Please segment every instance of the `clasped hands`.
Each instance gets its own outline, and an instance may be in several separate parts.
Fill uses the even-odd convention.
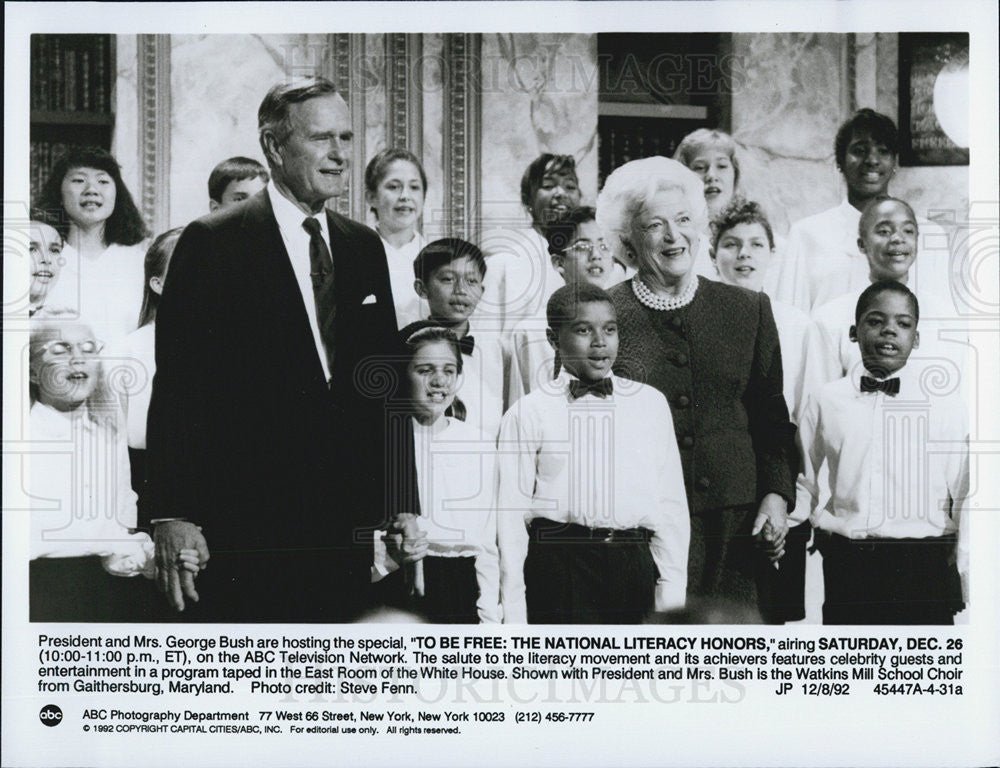
[[[179,612],[185,609],[185,597],[195,602],[200,599],[195,586],[195,576],[206,567],[210,555],[208,546],[199,526],[187,521],[172,520],[156,524],[153,531],[156,566],[156,580],[159,591],[165,595],[169,604]]]
[[[785,541],[788,530],[787,503],[783,497],[775,493],[768,493],[761,501],[757,515],[754,522],[751,535],[756,539],[758,546],[764,550],[772,563],[777,563],[785,553]]]

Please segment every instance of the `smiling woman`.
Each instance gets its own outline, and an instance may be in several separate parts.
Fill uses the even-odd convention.
[[[106,151],[96,147],[72,147],[54,166],[36,207],[55,217],[56,226],[66,243],[61,255],[63,269],[58,283],[53,286],[46,300],[47,305],[70,308],[90,324],[97,336],[105,342],[117,340],[137,327],[142,294],[144,249],[141,243],[149,233],[121,177],[118,162]]]
[[[777,561],[784,552],[788,503],[794,499],[793,432],[782,391],[782,367],[778,336],[767,296],[698,277],[693,266],[706,216],[703,181],[678,162],[657,156],[626,163],[610,175],[598,200],[598,221],[620,238],[637,277],[610,290],[619,322],[620,350],[615,370],[619,375],[651,385],[665,394],[672,411],[674,434],[660,437],[678,442],[691,517],[691,537],[688,564],[688,601],[725,600],[760,608],[765,620],[775,620],[769,609],[774,574],[767,560]]]
[[[418,158],[406,149],[386,149],[374,156],[369,162],[365,172],[366,201],[376,219],[376,228],[385,248],[398,328],[427,316],[427,306],[415,292],[413,281],[413,262],[427,242],[418,229],[423,210],[427,186],[426,174]]]

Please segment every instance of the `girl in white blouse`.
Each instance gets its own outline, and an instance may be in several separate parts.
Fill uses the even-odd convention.
[[[32,441],[48,444],[49,450],[32,455],[30,481],[33,504],[31,514],[30,612],[32,621],[114,621],[151,619],[156,603],[150,584],[127,577],[153,576],[153,545],[146,533],[132,533],[136,525],[136,497],[131,488],[124,432],[117,407],[104,384],[100,357],[101,345],[87,325],[66,318],[66,312],[44,309],[33,318],[29,349],[30,428]],[[182,565],[197,573],[197,557],[186,551]]]
[[[451,414],[463,410],[455,396],[461,381],[462,356],[453,331],[422,322],[403,329],[407,355],[404,386],[413,423],[414,463],[417,473],[420,513],[414,522],[418,530],[426,534],[427,555],[410,573],[411,587],[416,596],[415,607],[432,622],[449,623],[499,622],[499,567],[494,499],[495,483],[495,445],[473,427]]]
[[[50,290],[47,305],[75,309],[103,343],[113,343],[134,329],[142,298],[144,243],[148,230],[122,178],[118,163],[110,153],[98,147],[72,147],[56,163],[42,191],[38,207],[60,218],[58,229],[66,244],[62,254],[64,265],[59,282]]]

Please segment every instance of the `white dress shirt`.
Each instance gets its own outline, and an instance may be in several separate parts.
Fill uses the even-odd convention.
[[[31,559],[100,556],[105,570],[115,575],[130,576],[142,573],[152,577],[153,547],[150,538],[144,533],[130,534],[128,529],[137,525],[136,496],[131,487],[129,463],[124,436],[106,425],[96,423],[89,417],[85,405],[71,412],[63,412],[42,403],[34,403],[29,414],[30,436],[33,443],[46,447],[31,454],[29,484],[33,500],[31,512]]]
[[[65,246],[61,255],[64,264],[57,283],[53,286],[44,301],[46,308],[70,310],[92,329],[96,340],[112,345],[137,328],[144,289],[144,271],[145,243],[130,246],[111,244],[98,256],[83,256],[70,245]]]
[[[642,527],[651,530],[650,550],[659,573],[654,607],[659,611],[683,607],[685,600],[690,523],[682,469],[669,407],[663,395],[652,387],[613,376],[613,394],[605,399],[589,394],[573,401],[568,393],[572,376],[564,372],[552,382],[518,400],[503,419],[499,444],[498,527],[499,534],[501,599],[505,623],[526,623],[524,564],[529,545],[528,524],[537,517],[595,528],[628,529]]]
[[[806,312],[854,289],[862,289],[869,283],[867,259],[857,246],[858,230],[861,214],[845,198],[840,205],[796,222],[791,227],[784,250],[773,263],[764,287],[771,298],[793,305]],[[940,293],[942,298],[949,297],[949,248],[947,235],[940,226],[919,217],[918,257],[911,274],[913,286]]]
[[[526,394],[550,382],[554,377],[554,364],[555,352],[548,340],[546,332],[547,323],[538,319],[525,319],[516,324],[511,332],[510,345],[510,367],[508,379],[508,393],[507,408],[511,407],[515,402]]]
[[[793,422],[797,424],[804,404],[805,396],[805,377],[807,357],[807,348],[812,321],[805,313],[791,305],[772,300],[771,305],[778,333],[782,360],[783,380],[783,393]]]
[[[477,608],[481,622],[499,622],[499,568],[495,503],[496,461],[495,443],[472,426],[456,419],[442,417],[435,425],[425,426],[413,420],[414,454],[421,513],[417,521],[418,527],[428,535],[428,555],[442,557],[474,556],[479,593]]]
[[[463,354],[463,367],[461,383],[457,394],[467,408],[466,421],[492,440],[496,438],[504,411],[504,394],[509,365],[509,355],[499,332],[479,328],[474,317],[470,320],[469,334],[475,340],[472,355]]]
[[[310,235],[303,226],[306,215],[293,203],[281,194],[270,180],[266,188],[285,248],[301,294],[314,340],[318,356],[327,380],[331,377],[325,346],[320,333],[316,316],[315,297],[311,278],[310,245]],[[326,213],[324,209],[314,216],[320,225],[322,236],[328,247],[336,270],[337,255],[330,246],[330,240]]]
[[[864,288],[860,288],[837,298],[813,310],[807,343],[806,371],[805,375],[807,391],[813,392],[826,383],[858,371],[861,364],[860,345],[850,340],[850,327],[855,324],[855,312],[858,299]],[[920,334],[920,345],[913,350],[907,365],[910,370],[934,368],[937,375],[966,388],[967,334],[964,321],[955,317],[950,302],[943,301],[937,294],[923,291],[916,294],[920,310],[920,317],[917,327]]]
[[[120,398],[126,415],[127,444],[129,448],[145,450],[146,446],[146,425],[151,396],[153,379],[156,370],[155,357],[155,322],[146,325],[130,333],[117,344],[107,348],[102,355],[102,363],[112,392]]]
[[[803,455],[803,472],[798,481],[796,514],[809,514],[815,527],[851,538],[925,538],[952,534],[965,525],[961,512],[969,488],[968,417],[964,400],[954,394],[938,395],[907,365],[892,375],[900,380],[900,392],[893,397],[880,391],[861,393],[858,373],[827,384],[808,400],[798,432]],[[828,466],[831,497],[823,507],[818,507],[819,492],[818,473],[825,462]]]
[[[380,235],[386,254],[389,271],[390,284],[396,315],[398,329],[427,316],[429,311],[426,301],[418,296],[414,287],[415,278],[413,265],[416,258],[427,242],[420,233],[416,233],[410,241],[398,248],[389,243],[385,238]]]

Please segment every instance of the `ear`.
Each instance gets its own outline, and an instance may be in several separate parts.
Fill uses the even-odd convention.
[[[915,349],[919,348],[920,336],[919,331],[914,331],[914,340],[912,348]]]
[[[851,324],[849,331],[849,338],[851,342],[857,343],[858,341],[857,333],[857,329],[856,325]]]
[[[628,241],[622,240],[623,251],[622,258],[626,265],[634,269],[638,270],[638,257],[636,252],[632,245]]]
[[[867,256],[867,252],[863,238],[859,236],[857,240],[858,250]]]
[[[161,295],[163,290],[163,277],[152,277],[149,282],[150,289],[156,294]]]
[[[209,206],[210,212],[215,212],[221,207],[221,203],[213,199],[210,199]]]
[[[281,161],[280,154],[278,151],[279,145],[273,133],[269,131],[262,134],[261,139],[262,148],[264,152],[265,158],[269,165],[276,167],[281,167]]]
[[[413,282],[414,289],[417,294],[420,298],[427,299],[428,295],[424,281],[418,278]]]
[[[565,279],[564,257],[558,254],[551,254],[550,258],[553,268]]]
[[[551,328],[546,328],[546,337],[550,345],[554,350],[558,352],[558,334]]]

